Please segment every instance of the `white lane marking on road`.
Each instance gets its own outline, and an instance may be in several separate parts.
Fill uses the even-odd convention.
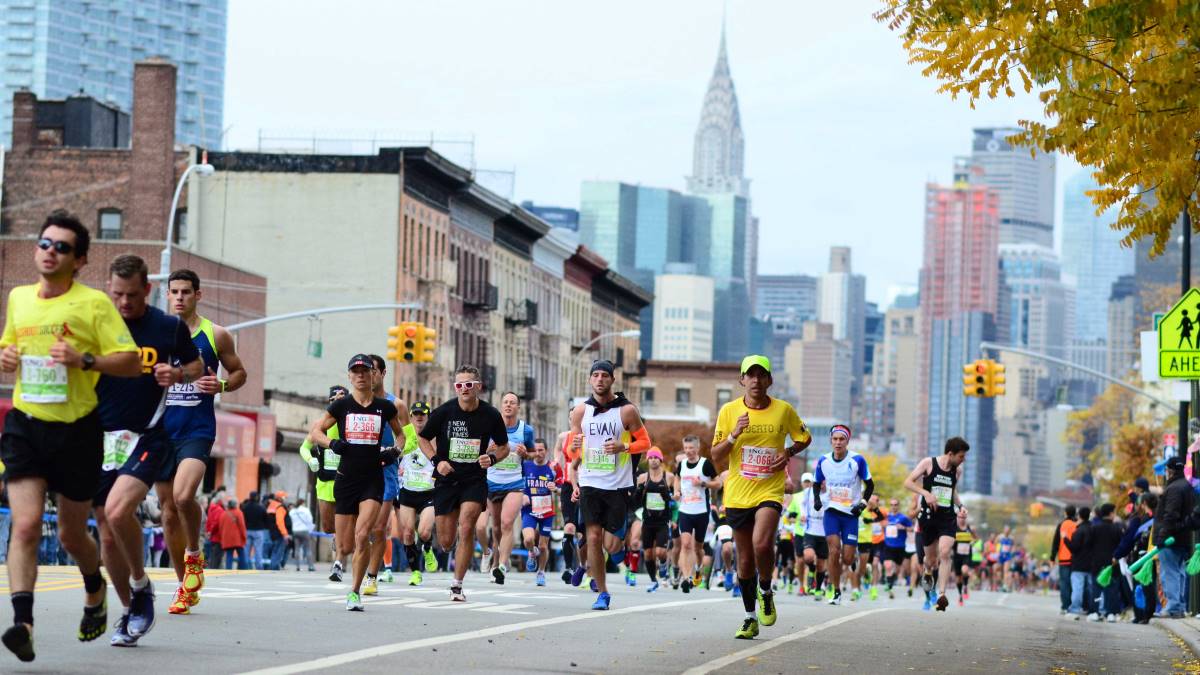
[[[738,663],[750,657],[755,656],[775,647],[812,635],[823,630],[873,614],[881,612],[890,611],[895,608],[880,608],[867,610],[844,616],[813,626],[792,634],[770,640],[747,649],[739,651],[686,670],[683,675],[703,675],[727,666]]]
[[[1007,594],[1002,594],[996,602],[997,606],[1003,606],[1011,596]]]
[[[452,643],[494,636],[536,628],[675,607],[729,601],[725,596],[718,598],[669,602],[636,606],[606,611],[597,611],[526,621],[481,629],[468,632],[427,638],[362,649],[303,662],[245,672],[241,675],[283,675],[335,668],[359,661],[427,647],[436,647]]]

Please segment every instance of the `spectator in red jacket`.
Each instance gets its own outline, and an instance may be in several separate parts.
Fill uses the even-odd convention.
[[[205,560],[210,561],[215,561],[219,567],[221,552],[221,547],[218,533],[222,516],[224,515],[225,509],[223,505],[224,491],[219,487],[212,495],[206,512],[205,527],[206,540],[205,545]]]
[[[233,569],[233,560],[235,552],[238,558],[240,566],[246,567],[245,548],[247,539],[246,526],[243,514],[238,507],[236,500],[229,500],[221,520],[218,534],[220,543],[225,559],[225,569]]]

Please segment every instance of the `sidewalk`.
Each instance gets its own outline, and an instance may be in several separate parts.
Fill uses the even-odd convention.
[[[1177,637],[1187,645],[1195,657],[1200,658],[1200,619],[1191,616],[1180,619],[1165,619],[1155,618],[1151,620],[1151,624]]]

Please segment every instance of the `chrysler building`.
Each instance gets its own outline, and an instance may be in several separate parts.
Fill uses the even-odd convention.
[[[718,57],[705,95],[699,123],[694,140],[693,173],[687,179],[688,191],[694,194],[732,193],[744,197],[749,197],[749,181],[743,176],[744,144],[737,98],[727,59],[725,29],[723,21]]]

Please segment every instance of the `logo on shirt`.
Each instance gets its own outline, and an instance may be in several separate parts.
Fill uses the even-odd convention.
[[[50,335],[58,337],[74,337],[75,335],[68,325],[66,321],[61,324],[18,327],[16,330],[17,337],[30,337]]]
[[[139,352],[141,357],[142,369],[143,374],[148,374],[152,372],[154,367],[158,362],[158,352],[156,348],[149,346],[141,346]]]

